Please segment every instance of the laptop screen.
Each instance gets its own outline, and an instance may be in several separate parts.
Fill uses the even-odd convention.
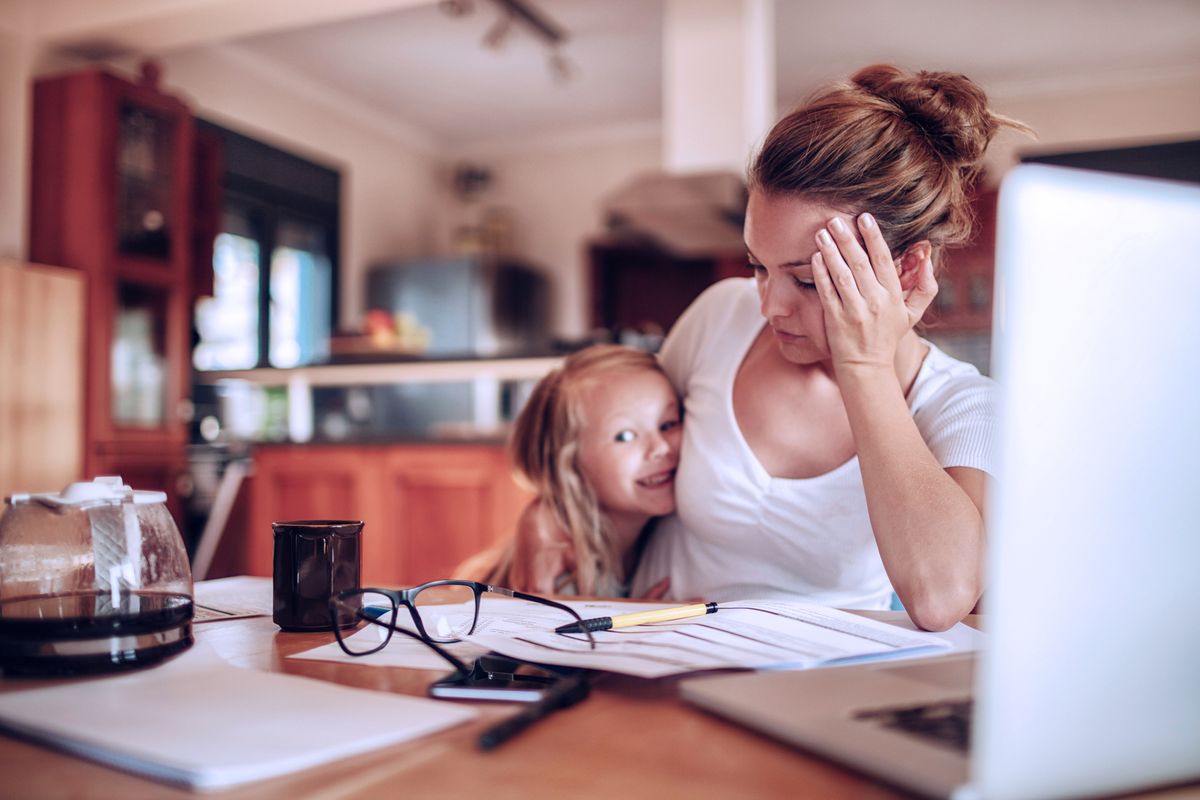
[[[1200,768],[1200,626],[1193,616],[1200,611],[1200,186],[1038,165],[1021,165],[1006,177],[999,199],[994,364],[1003,399],[1002,468],[988,501],[989,541],[987,608],[990,644],[977,681],[972,780],[987,797],[1103,792],[1195,776]]]

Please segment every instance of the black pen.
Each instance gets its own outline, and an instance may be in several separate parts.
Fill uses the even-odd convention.
[[[542,699],[516,715],[508,718],[486,730],[480,736],[478,741],[480,749],[489,750],[495,748],[526,728],[557,710],[569,707],[585,699],[590,691],[590,685],[585,673],[579,672],[574,675],[565,677],[555,683]]]
[[[585,630],[598,631],[681,619],[714,613],[718,610],[718,604],[714,602],[678,607],[666,608],[620,615],[613,617],[602,617],[585,620],[581,623],[575,622],[556,627],[555,633],[580,633]]]

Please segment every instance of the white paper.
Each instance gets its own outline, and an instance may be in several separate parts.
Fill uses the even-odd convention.
[[[0,694],[0,727],[81,756],[160,779],[201,789],[221,788],[296,771],[427,734],[472,719],[477,712],[460,705],[354,688],[296,676],[231,667],[201,642],[191,650],[160,666],[120,676]]]
[[[194,603],[195,611],[194,622],[198,623],[253,616],[271,615],[273,611],[273,594],[272,579],[263,577],[239,576],[228,578],[196,582],[194,586]]]
[[[329,661],[385,667],[404,667],[408,668],[451,671],[454,667],[424,643],[399,634],[394,634],[387,647],[378,652],[363,656],[351,656],[345,653],[337,642],[288,656],[292,658]],[[467,642],[438,645],[468,665],[479,656],[489,652],[487,647]],[[372,643],[378,643],[380,635],[386,630],[376,625],[368,625],[356,632],[350,638],[363,650],[369,649]]]
[[[951,643],[929,634],[903,629],[847,612],[796,602],[764,600],[723,603],[717,613],[678,621],[595,632],[596,649],[589,649],[585,636],[554,634],[552,625],[531,625],[532,617],[544,612],[531,610],[521,622],[497,617],[469,640],[511,657],[542,663],[599,669],[651,678],[703,670],[727,668],[806,668],[855,660],[949,651]],[[598,614],[593,606],[586,616],[611,616],[637,610],[614,604]]]
[[[950,644],[951,648],[948,652],[967,652],[976,651],[982,648],[986,641],[986,634],[980,630],[960,622],[948,630],[937,633],[936,636],[944,640]],[[920,631],[905,611],[879,611],[870,613],[872,619],[910,631]]]

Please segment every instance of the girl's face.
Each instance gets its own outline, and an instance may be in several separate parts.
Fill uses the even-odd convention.
[[[674,391],[665,376],[652,370],[642,369],[621,372],[590,381],[580,388],[582,426],[579,441],[579,465],[584,477],[595,492],[600,507],[609,515],[650,517],[669,513],[675,510],[674,482],[682,430],[679,404]]]
[[[847,222],[851,230],[856,230],[856,224],[851,216],[802,197],[765,195],[760,192],[751,192],[744,229],[749,265],[754,273],[760,299],[761,312],[770,328],[780,353],[789,362],[802,365],[816,363],[830,359],[822,305],[813,281],[811,258],[817,250],[815,234],[836,216]]]

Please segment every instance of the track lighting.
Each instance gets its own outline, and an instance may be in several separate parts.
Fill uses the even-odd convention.
[[[578,73],[577,67],[562,53],[562,46],[568,37],[565,30],[525,0],[489,0],[500,9],[500,15],[484,34],[480,44],[485,48],[498,51],[503,49],[517,24],[541,41],[548,49],[547,68],[552,78],[559,83],[567,82]],[[448,15],[458,17],[473,13],[477,0],[440,0],[439,7]]]

